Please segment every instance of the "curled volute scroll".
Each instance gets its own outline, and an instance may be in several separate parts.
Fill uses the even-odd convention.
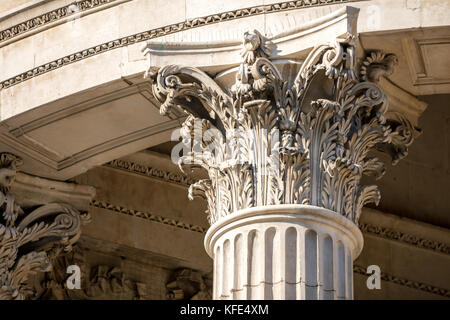
[[[0,158],[0,288],[0,300],[19,300],[24,299],[33,294],[28,282],[30,276],[36,272],[49,271],[51,267],[51,259],[62,251],[70,251],[73,243],[79,239],[82,223],[86,221],[88,215],[82,215],[68,204],[58,204],[54,203],[42,206],[31,211],[23,210],[15,201],[14,196],[10,191],[17,169],[22,163],[21,159],[9,153],[1,153]]]
[[[166,116],[173,107],[184,110],[188,115],[182,129],[184,140],[192,149],[178,161],[182,169],[204,167],[210,177],[191,185],[189,195],[207,198],[209,222],[213,223],[238,210],[261,205],[282,204],[306,204],[328,208],[357,223],[363,204],[380,202],[380,195],[376,185],[364,186],[360,182],[363,175],[373,175],[378,178],[384,174],[384,164],[370,152],[374,150],[384,151],[391,155],[394,163],[404,156],[415,135],[415,128],[400,114],[397,121],[387,120],[388,101],[386,96],[376,83],[380,77],[389,75],[396,62],[395,56],[374,52],[358,59],[356,55],[356,34],[313,48],[294,79],[284,78],[270,58],[272,45],[268,39],[256,31],[244,34],[241,65],[237,68],[235,84],[229,88],[222,88],[204,72],[195,68],[169,65],[150,73],[154,95],[161,104],[161,113]],[[192,140],[198,132],[203,133],[201,141]]]

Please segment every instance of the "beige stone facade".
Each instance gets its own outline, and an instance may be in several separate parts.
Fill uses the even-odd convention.
[[[27,1],[7,0],[0,3],[0,299],[145,299],[450,299],[450,34],[449,1],[419,0],[321,0],[279,1],[135,0]],[[80,288],[70,288],[68,268],[79,267]],[[380,288],[372,288],[378,276]]]

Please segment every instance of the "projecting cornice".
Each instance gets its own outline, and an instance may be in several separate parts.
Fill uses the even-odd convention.
[[[414,289],[441,296],[448,298],[450,297],[450,290],[443,288],[438,287],[428,284],[417,281],[415,281],[394,275],[385,272],[381,272],[381,280]],[[359,265],[354,265],[353,272],[365,276],[369,275],[366,273],[367,267],[363,267]]]
[[[86,209],[95,192],[92,187],[56,182],[20,174],[17,171],[24,161],[20,158],[10,153],[0,153],[0,206],[1,210],[0,221],[0,300],[23,300],[35,292],[30,286],[29,277],[38,272],[50,271],[52,266],[51,259],[72,249],[72,245],[77,242],[81,234],[82,225],[89,222],[90,216],[80,211]]]

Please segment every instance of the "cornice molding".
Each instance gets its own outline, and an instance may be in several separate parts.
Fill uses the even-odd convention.
[[[191,184],[195,181],[179,173],[158,168],[148,166],[131,161],[127,160],[122,160],[118,159],[107,163],[104,166],[112,168],[147,177],[156,179],[161,180],[165,182],[172,183],[183,186],[187,188]]]
[[[206,229],[200,226],[190,224],[177,220],[140,211],[127,208],[109,203],[105,201],[93,200],[90,205],[94,207],[111,211],[121,214],[125,214],[155,222],[164,224],[190,231],[201,233],[206,233]],[[444,289],[420,282],[411,280],[382,272],[381,275],[382,280],[411,288],[446,297],[450,297],[450,290]],[[353,270],[356,273],[363,275],[367,275],[366,268],[355,264]],[[364,224],[360,224],[360,227],[364,233],[371,233],[366,229],[376,228],[378,229],[382,227]],[[428,246],[424,247],[412,242],[406,242],[410,245],[431,250]],[[396,234],[402,234],[404,238],[410,238],[411,236],[392,230],[388,231]],[[388,238],[391,240],[405,242],[397,237],[391,237]],[[431,243],[431,240],[421,239],[424,243]]]
[[[160,133],[163,133],[176,128],[180,126],[179,119],[174,119],[132,132],[97,145],[77,153],[61,160],[56,159],[50,154],[44,154],[41,150],[37,150],[35,146],[27,143],[24,143],[25,139],[19,142],[18,139],[13,139],[7,134],[0,134],[3,143],[24,155],[25,154],[38,161],[44,164],[51,169],[59,171],[75,165],[85,160],[96,156],[103,153],[112,151],[116,148],[126,144],[138,141]],[[69,176],[64,179],[70,178]]]
[[[435,252],[450,255],[450,246],[442,242],[423,238],[415,235],[409,234],[396,230],[368,223],[359,223],[359,227],[362,232],[366,234],[389,240],[403,243],[417,248],[434,251]],[[187,188],[191,182],[191,179],[173,171],[164,170],[154,166],[148,166],[128,160],[114,160],[104,165],[104,166],[119,170],[120,170],[158,180],[183,186]],[[114,210],[114,211],[123,213],[135,211],[133,210],[121,207],[117,207],[121,209]],[[103,208],[111,210],[114,206],[106,203],[101,207]],[[138,215],[146,218],[145,214],[141,213]],[[160,220],[168,219],[161,216]],[[98,206],[99,202],[95,202],[95,206]],[[206,233],[206,228],[198,227],[203,229]],[[146,219],[155,220],[152,218],[148,218]]]
[[[23,208],[29,208],[47,204],[48,203],[70,203],[72,207],[82,212],[86,211],[90,202],[94,197],[96,192],[95,188],[91,186],[51,180],[44,178],[34,176],[21,172],[17,172],[14,181],[11,185],[11,190],[15,197],[15,201]]]
[[[302,51],[302,45],[306,36],[310,34],[316,35],[320,37],[319,32],[330,27],[335,25],[344,20],[346,21],[347,26],[345,26],[346,31],[352,30],[356,30],[356,25],[359,9],[353,7],[347,6],[313,19],[300,25],[290,23],[289,20],[282,24],[281,30],[272,29],[268,26],[265,32],[272,45],[277,47],[277,51],[272,53],[272,57],[285,56]],[[225,51],[229,52],[234,51],[237,53],[237,57],[240,57],[239,53],[242,48],[242,34],[238,33],[233,36],[215,35],[211,38],[195,41],[174,41],[168,37],[154,41],[150,40],[147,43],[146,49],[154,55],[161,54],[166,57],[174,54],[181,56],[185,59],[187,55],[193,54],[195,58],[202,53],[216,53],[220,51]],[[292,43],[296,40],[300,41],[300,47]],[[239,58],[234,63],[241,63]],[[290,49],[283,48],[286,44]],[[202,39],[201,34],[197,38]]]
[[[263,5],[229,11],[191,19],[181,22],[153,29],[111,41],[71,54],[36,67],[30,70],[8,79],[0,82],[0,90],[5,89],[18,84],[35,77],[57,69],[75,62],[115,49],[121,48],[130,45],[186,30],[207,25],[233,20],[246,17],[259,15],[320,6],[364,1],[366,0],[302,0],[300,1],[288,1],[267,5]],[[87,1],[95,1],[93,0],[84,0]]]
[[[89,13],[93,13],[101,9],[105,9],[105,5],[107,8],[132,0],[82,0],[49,11],[0,31],[0,47],[7,45],[14,41],[15,41],[34,34],[30,31],[42,31],[48,28],[53,27],[62,23],[69,18],[76,15],[80,17],[87,15]],[[13,15],[13,12],[9,12],[7,16],[3,18],[0,17],[0,21]],[[76,12],[72,9],[75,5],[79,11]],[[19,13],[26,9],[24,7]]]
[[[183,171],[205,169],[209,177],[199,180],[189,188],[189,197],[207,198],[208,204],[208,220],[212,224],[242,210],[254,207],[273,205],[311,205],[331,210],[358,224],[363,205],[380,202],[380,193],[376,185],[363,185],[362,175],[380,178],[385,172],[385,165],[383,161],[368,154],[375,149],[388,154],[393,165],[406,156],[409,148],[418,134],[405,115],[399,113],[397,119],[386,119],[388,98],[377,84],[382,76],[391,75],[398,61],[396,56],[379,51],[363,52],[357,56],[358,47],[356,25],[359,9],[347,7],[323,19],[327,22],[332,16],[345,17],[339,36],[331,43],[318,45],[307,55],[298,72],[284,73],[272,63],[277,58],[274,52],[284,51],[273,43],[277,36],[267,37],[257,30],[244,33],[240,52],[241,60],[235,79],[224,84],[192,65],[176,65],[179,55],[167,54],[171,59],[164,60],[162,65],[154,61],[151,51],[154,43],[148,42],[143,54],[150,55],[146,74],[151,80],[155,99],[161,103],[160,115],[170,115],[173,109],[181,108],[189,115],[182,127],[183,143],[188,149],[177,162]],[[210,144],[211,134],[215,139]]]
[[[415,235],[403,233],[403,232],[391,229],[381,226],[365,223],[360,223],[359,226],[360,229],[363,233],[376,236],[385,239],[389,240],[396,241],[416,247],[421,249],[425,249],[445,254],[450,254],[450,246],[444,243],[433,240],[427,239],[422,238]]]
[[[449,290],[420,282],[407,279],[381,272],[381,280],[394,283],[399,285],[408,287],[414,289],[430,293],[449,298],[450,296],[450,290]],[[355,264],[353,268],[354,273],[355,273],[367,276],[366,268]]]
[[[121,214],[129,215],[135,217],[144,219],[163,224],[182,229],[189,231],[201,233],[206,233],[206,228],[197,225],[191,224],[184,222],[171,218],[155,215],[150,213],[132,209],[126,208],[122,206],[112,204],[105,201],[96,200],[92,200],[90,205],[97,208],[104,209]]]

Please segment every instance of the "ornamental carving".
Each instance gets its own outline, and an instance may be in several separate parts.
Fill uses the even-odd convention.
[[[164,36],[199,27],[238,19],[257,15],[280,12],[323,5],[322,1],[327,1],[327,4],[341,4],[344,2],[353,2],[361,0],[302,0],[300,1],[288,1],[239,9],[201,17],[197,17],[165,26],[148,30],[100,44],[52,61],[0,82],[0,89],[5,89],[16,85],[20,83],[75,62],[83,60],[108,51],[120,48],[151,39],[159,38]],[[65,8],[60,8],[44,14],[43,16],[31,19],[5,30],[0,31],[0,46],[1,42],[10,40],[19,35],[44,25],[64,18],[69,10],[70,5]],[[118,0],[85,0],[78,3],[78,8],[83,11]]]
[[[200,272],[189,269],[179,269],[174,273],[173,280],[166,284],[167,292],[166,296],[168,300],[212,300],[211,284],[206,277],[203,277]]]
[[[0,219],[0,300],[22,300],[32,295],[34,291],[29,282],[30,276],[36,273],[50,271],[52,267],[51,259],[64,251],[68,252],[80,236],[82,224],[88,220],[88,216],[80,213],[69,205],[61,203],[52,203],[30,210],[23,208],[16,203],[13,195],[9,190],[14,180],[17,168],[23,163],[21,159],[9,153],[0,153],[0,206],[1,210]]]
[[[102,264],[96,264],[92,265],[86,255],[86,250],[77,244],[71,252],[59,256],[52,261],[54,267],[52,272],[47,273],[40,283],[36,286],[38,294],[35,298],[41,300],[143,300],[147,300],[147,284],[131,280],[120,267]],[[68,289],[66,282],[69,276],[66,269],[72,265],[79,266],[81,272],[80,279],[80,289]]]
[[[190,186],[189,197],[199,196],[207,199],[209,220],[211,224],[236,211],[250,207],[281,204],[306,204],[330,209],[357,223],[363,206],[369,203],[378,204],[381,196],[376,185],[361,185],[363,174],[379,178],[384,174],[385,166],[375,154],[380,151],[391,155],[393,165],[404,157],[418,132],[401,113],[387,119],[388,102],[386,96],[377,84],[380,77],[390,75],[397,62],[397,57],[381,52],[370,52],[360,59],[356,55],[357,36],[350,34],[329,44],[319,45],[310,52],[295,77],[284,76],[270,58],[274,48],[271,41],[256,31],[245,33],[241,52],[242,62],[236,70],[235,83],[228,88],[222,88],[206,73],[196,68],[173,65],[165,66],[156,71],[150,69],[147,73],[152,82],[154,96],[161,103],[160,114],[167,115],[174,109],[181,109],[189,115],[182,127],[183,143],[189,147],[188,152],[184,152],[178,162],[182,170],[206,169],[209,177],[198,181]]]

